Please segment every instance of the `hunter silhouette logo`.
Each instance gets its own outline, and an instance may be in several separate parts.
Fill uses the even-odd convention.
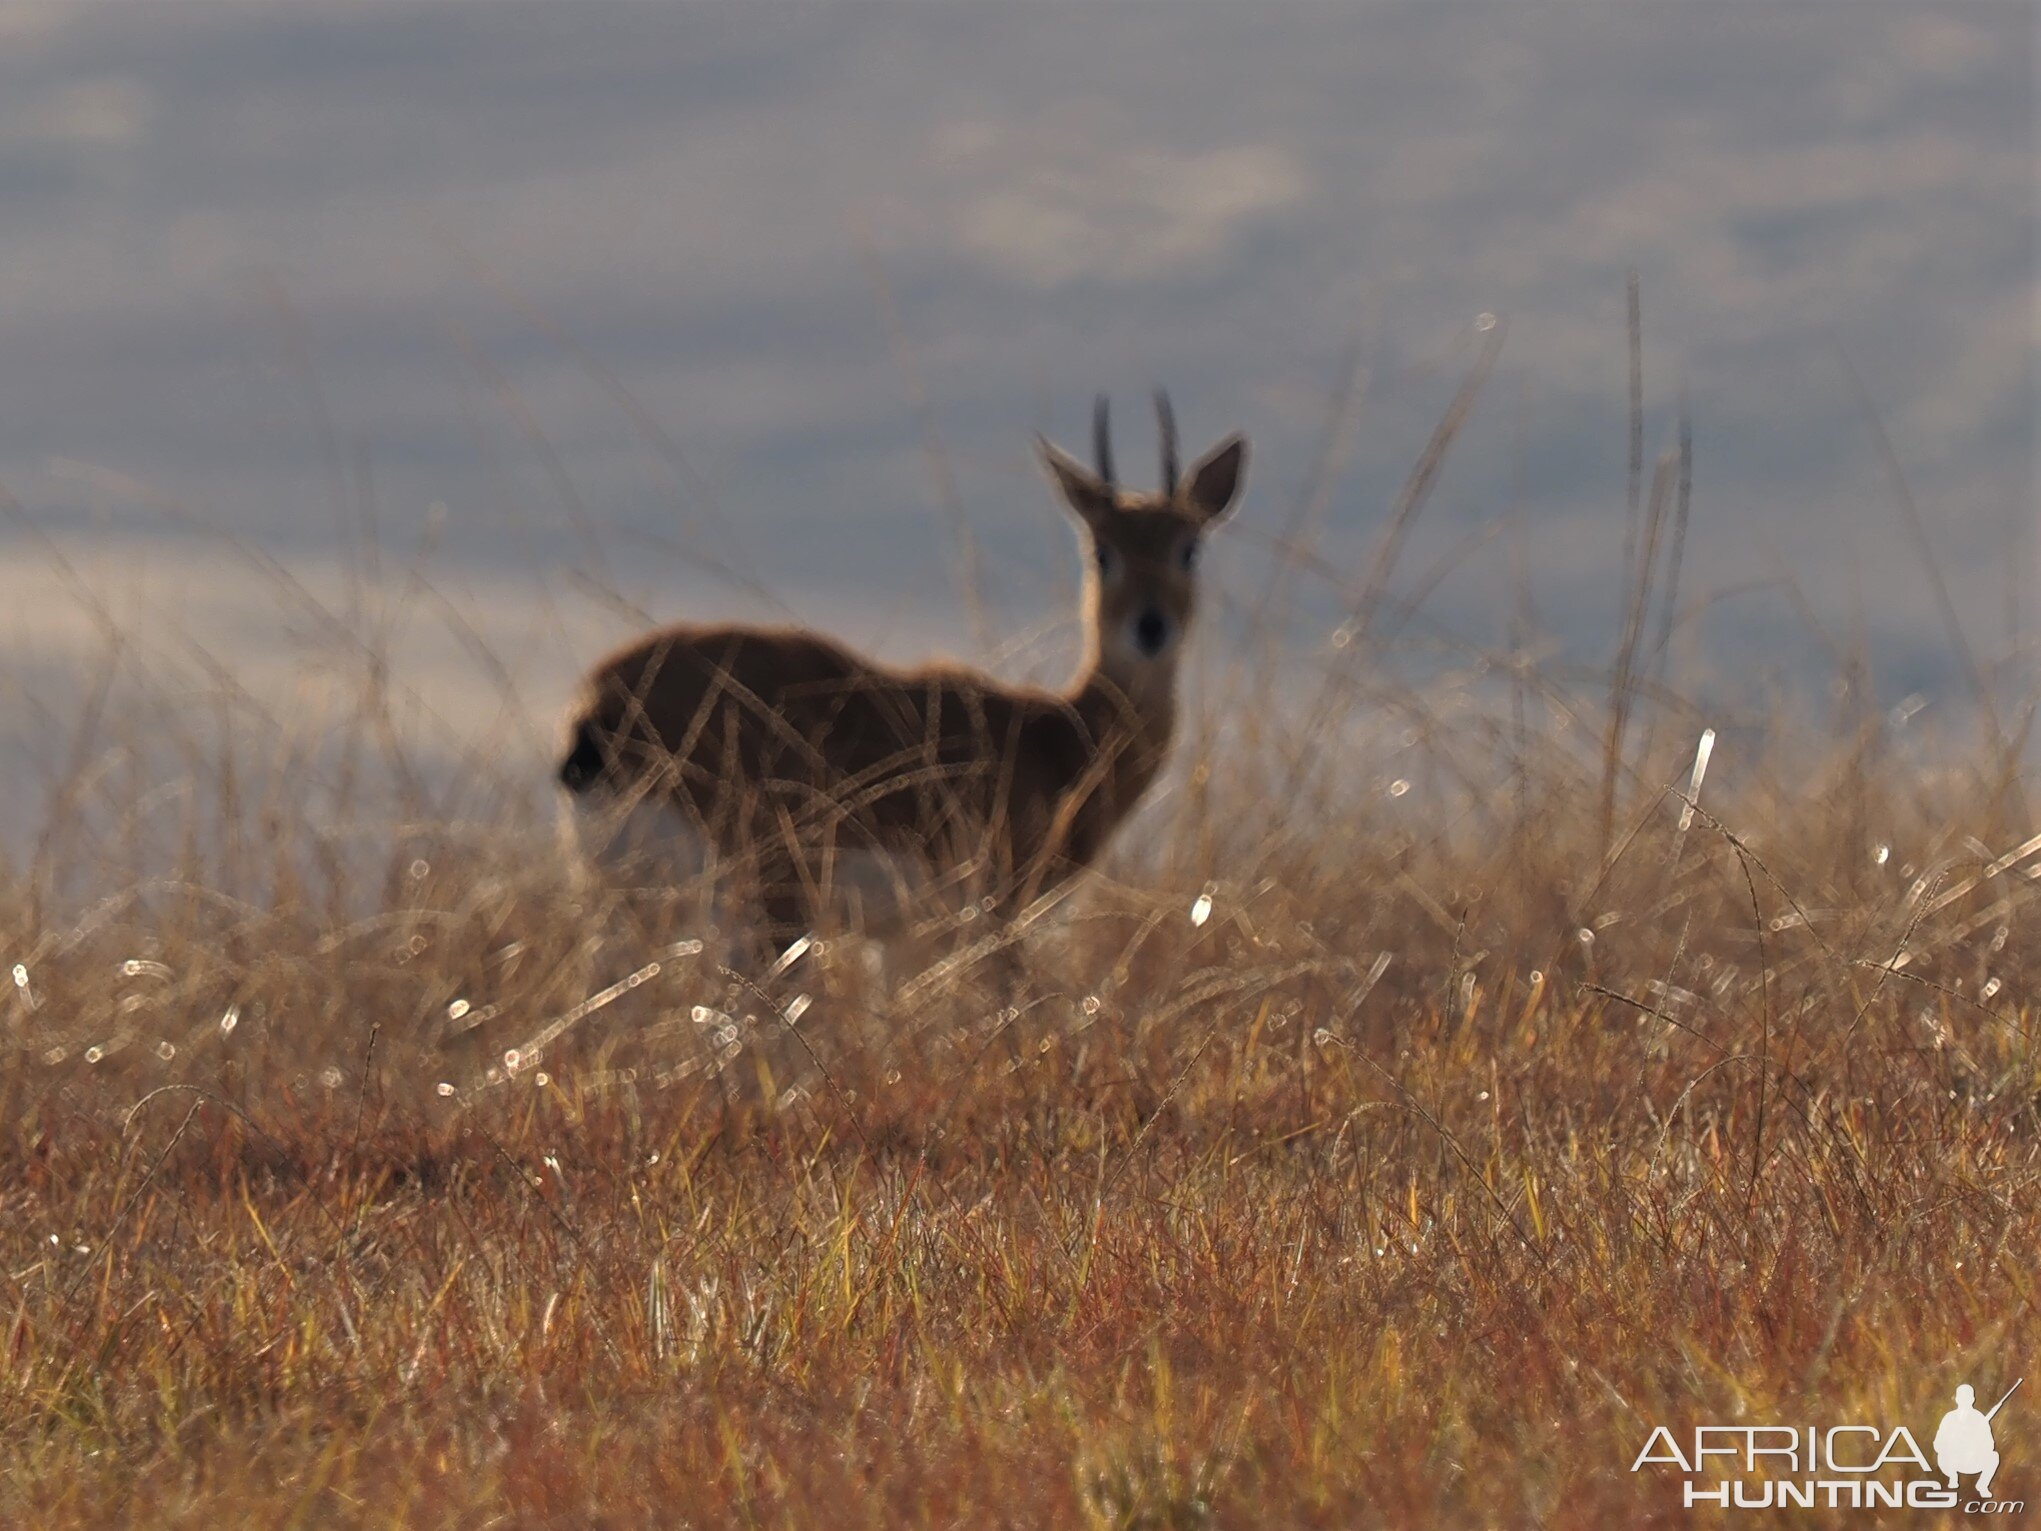
[[[1966,1383],[1958,1388],[1955,1395],[1956,1407],[1944,1415],[1935,1436],[1935,1457],[1952,1490],[1957,1488],[1960,1475],[1978,1474],[1977,1493],[1981,1500],[1992,1500],[1992,1482],[2000,1462],[1991,1421],[2023,1381],[2022,1377],[1988,1413],[1979,1413],[1974,1406],[1974,1389]]]
[[[1955,1390],[1954,1407],[1943,1414],[1932,1439],[1933,1462],[1905,1424],[1887,1428],[1867,1423],[1828,1425],[1698,1425],[1685,1440],[1663,1424],[1654,1428],[1632,1465],[1633,1474],[1649,1466],[1672,1467],[1684,1474],[1683,1503],[1689,1508],[1705,1503],[1725,1509],[1840,1508],[1956,1509],[1979,1515],[2022,1515],[2025,1501],[1997,1496],[1994,1486],[2002,1459],[1993,1422],[2025,1380],[2021,1378],[1986,1412],[1975,1407],[1975,1389],[1966,1382]],[[1974,1478],[1974,1493],[1965,1497],[1962,1480]]]

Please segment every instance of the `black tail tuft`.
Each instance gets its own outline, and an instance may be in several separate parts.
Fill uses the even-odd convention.
[[[578,794],[587,792],[603,774],[606,762],[593,724],[586,719],[577,725],[572,746],[559,768],[558,779],[568,791]]]

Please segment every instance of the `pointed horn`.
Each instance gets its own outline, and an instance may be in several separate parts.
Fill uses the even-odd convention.
[[[1094,417],[1094,444],[1096,469],[1099,479],[1109,490],[1115,486],[1115,474],[1112,457],[1109,424],[1109,398],[1102,392],[1096,399]]]
[[[1154,398],[1159,428],[1162,483],[1162,492],[1169,497],[1177,492],[1180,476],[1176,424],[1172,406],[1165,389],[1157,389]]]

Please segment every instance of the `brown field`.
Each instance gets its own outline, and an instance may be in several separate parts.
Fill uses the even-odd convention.
[[[1219,664],[1178,783],[1080,893],[1018,939],[1019,982],[958,932],[872,963],[856,940],[826,941],[757,985],[725,976],[672,907],[575,888],[528,798],[436,797],[401,770],[398,808],[363,827],[344,784],[400,751],[372,701],[333,761],[182,737],[181,796],[113,762],[99,691],[81,691],[46,832],[0,879],[7,990],[0,1130],[0,1523],[28,1526],[1269,1525],[1372,1526],[1685,1524],[1677,1475],[1630,1467],[1655,1425],[1903,1422],[1925,1443],[1957,1382],[1991,1399],[2038,1360],[2033,911],[2041,865],[2005,725],[1918,746],[1853,677],[1829,717],[1704,719],[1652,674],[1646,584],[1613,683],[1470,657],[1415,691],[1390,681],[1363,618],[1283,723],[1227,699],[1276,693]],[[2005,1416],[2002,1493],[2041,1499],[2031,1390]],[[1724,729],[1690,825],[1679,822],[1701,727]]]

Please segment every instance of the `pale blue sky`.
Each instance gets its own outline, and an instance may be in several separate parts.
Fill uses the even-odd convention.
[[[580,570],[660,615],[778,613],[673,550],[733,563],[849,636],[906,655],[945,641],[962,622],[913,393],[923,390],[1008,633],[1069,587],[1070,546],[1027,452],[1035,427],[1079,444],[1095,389],[1122,399],[1123,463],[1151,461],[1139,401],[1166,382],[1193,439],[1244,428],[1257,447],[1246,506],[1214,577],[1251,594],[1259,551],[1303,491],[1347,347],[1362,344],[1366,381],[1351,463],[1330,502],[1330,555],[1356,567],[1472,352],[1478,313],[1508,321],[1504,357],[1405,560],[1409,572],[1517,502],[1542,622],[1586,661],[1613,645],[1625,470],[1623,277],[1642,274],[1652,449],[1685,391],[1698,445],[1689,593],[1791,571],[1817,617],[1842,633],[1859,609],[1892,692],[1947,678],[1941,635],[1841,357],[1861,372],[1922,503],[1979,651],[2006,652],[2010,590],[2031,581],[2035,476],[2035,11],[2026,5],[1837,3],[1254,5],[212,5],[0,9],[0,482],[89,566],[95,547],[210,615],[152,595],[134,614],[199,623],[229,658],[276,659],[270,617],[246,606],[246,565],[190,530],[195,521],[255,542],[315,585],[349,565],[370,483],[378,538],[394,552],[434,539],[433,573],[508,632],[550,635],[530,655],[533,716],[544,716],[585,647],[629,624],[581,591]],[[44,664],[81,641],[18,534],[7,533],[11,646]],[[1776,592],[1726,603],[1704,629],[1708,651],[1732,666],[1790,657],[1806,640]],[[1441,585],[1429,609],[1475,638],[1492,639],[1510,587],[1500,540]],[[622,383],[711,489],[722,530],[596,373]],[[416,657],[458,688],[459,646],[419,643]]]

